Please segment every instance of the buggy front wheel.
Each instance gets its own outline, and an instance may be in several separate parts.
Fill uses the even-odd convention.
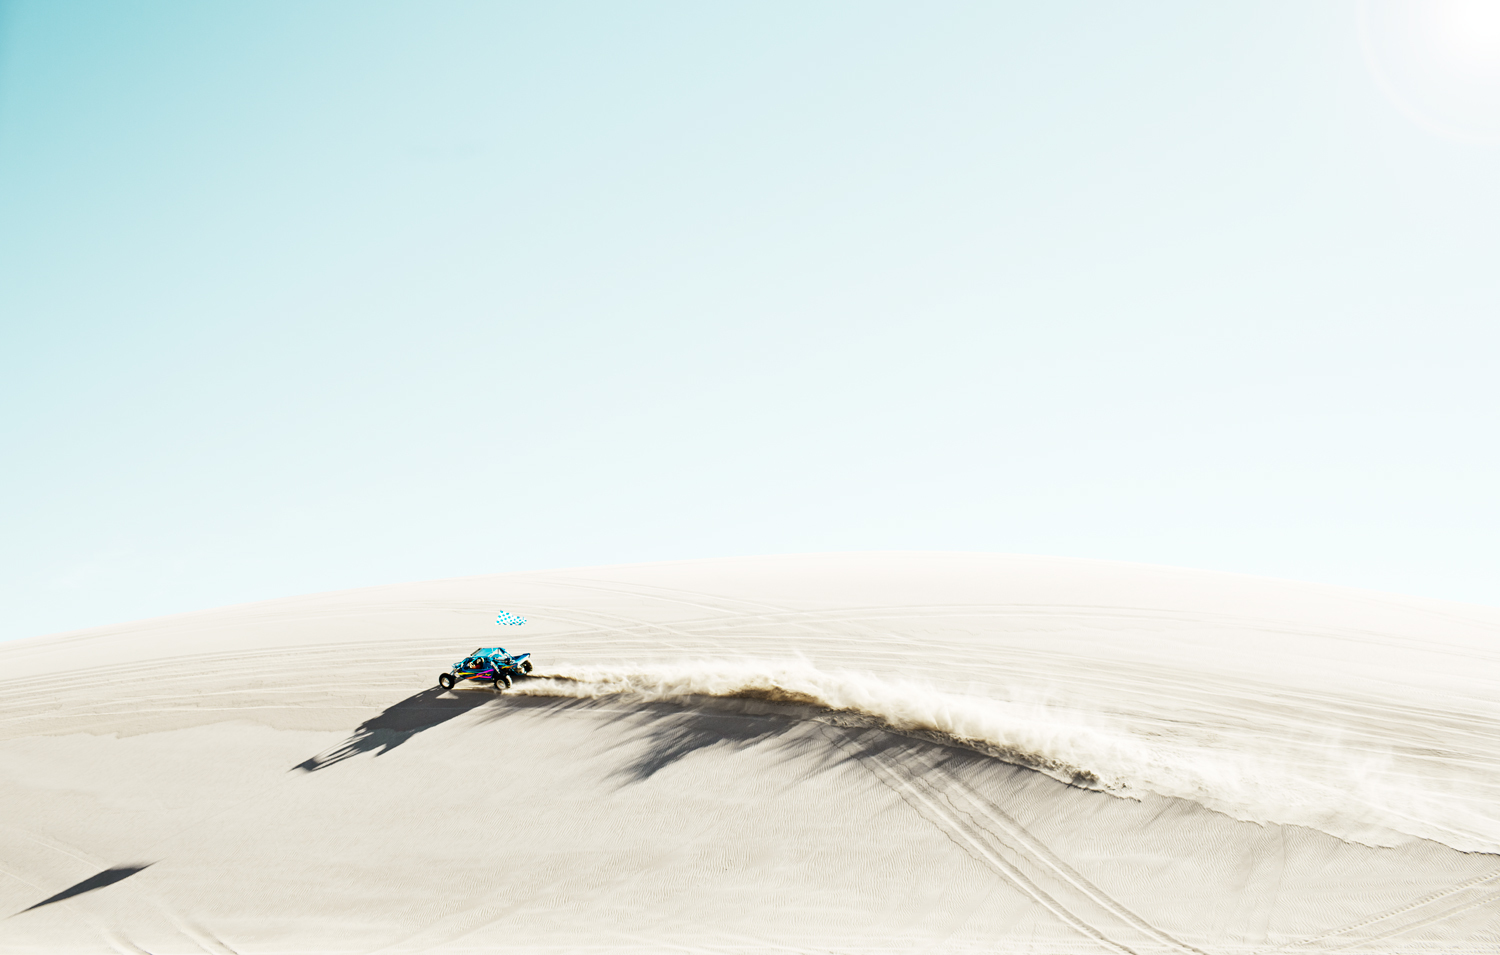
[[[438,684],[442,690],[451,690],[455,684],[455,677],[450,673],[443,673],[438,678]]]

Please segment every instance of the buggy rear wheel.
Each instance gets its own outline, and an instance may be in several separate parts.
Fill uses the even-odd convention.
[[[455,677],[450,673],[442,673],[438,678],[438,685],[444,690],[451,690],[455,683]]]
[[[533,668],[530,660],[526,660],[521,663],[521,668],[524,673],[528,675],[531,673]]]
[[[503,674],[499,674],[493,679],[494,686],[497,691],[502,691],[511,687],[512,683],[510,676]]]

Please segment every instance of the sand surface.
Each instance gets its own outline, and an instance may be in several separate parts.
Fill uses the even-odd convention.
[[[972,554],[855,554],[721,560],[477,577],[294,598],[0,645],[0,952],[376,952],[467,951],[1363,953],[1500,952],[1500,609],[1145,565]],[[543,675],[504,694],[474,684],[440,692],[435,676],[478,645],[532,652]],[[496,627],[500,609],[528,617],[522,627]]]

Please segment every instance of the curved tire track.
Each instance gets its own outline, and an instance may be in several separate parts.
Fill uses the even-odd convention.
[[[951,774],[935,768],[921,775],[880,753],[862,748],[858,743],[835,731],[826,731],[826,736],[970,855],[1071,928],[1109,950],[1136,955],[1152,950],[1201,955],[1208,953],[1179,940],[1146,921],[1079,874],[997,806]]]

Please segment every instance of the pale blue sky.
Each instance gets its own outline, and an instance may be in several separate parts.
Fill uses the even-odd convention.
[[[426,578],[590,564],[815,550],[955,549],[1122,559],[1261,574],[1500,604],[1500,145],[1486,24],[1448,31],[1470,45],[1402,52],[1401,5],[1341,3],[231,3],[46,1],[0,6],[0,637],[16,637],[297,593]]]

